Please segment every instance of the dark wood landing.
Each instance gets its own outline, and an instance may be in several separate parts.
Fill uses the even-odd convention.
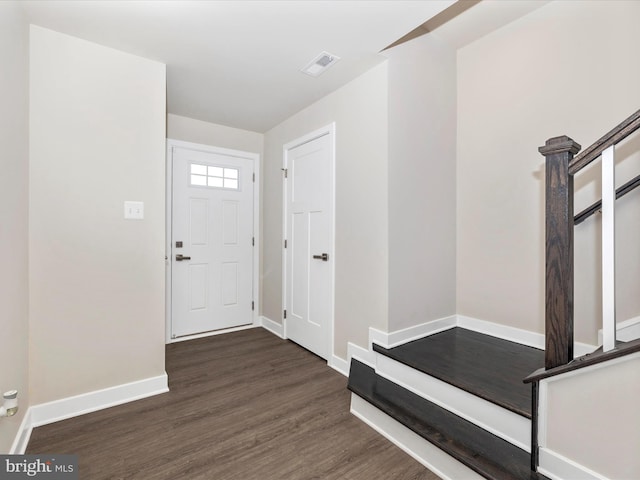
[[[393,359],[525,417],[531,418],[531,386],[523,383],[523,379],[539,368],[544,366],[544,352],[535,348],[504,340],[461,328],[457,327],[393,348],[387,349],[374,344],[373,348],[377,352]]]
[[[479,474],[490,480],[548,480],[546,477],[530,470],[530,457],[529,453],[490,433],[382,377],[376,375],[374,369],[356,360],[352,359],[348,388],[356,394]]]

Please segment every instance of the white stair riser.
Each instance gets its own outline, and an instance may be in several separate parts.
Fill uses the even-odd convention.
[[[442,407],[528,452],[531,450],[531,421],[524,417],[442,381],[421,372],[381,354],[377,354],[375,370],[377,374],[418,395],[425,399]]]

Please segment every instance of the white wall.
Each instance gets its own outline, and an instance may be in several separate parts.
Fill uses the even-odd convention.
[[[455,245],[456,227],[456,51],[432,35],[426,35],[388,51],[389,96],[389,332],[455,314],[456,305],[456,249]]]
[[[388,120],[387,97],[388,78],[387,65],[383,63],[265,133],[263,219],[264,229],[263,300],[262,313],[275,322],[282,322],[282,167],[283,145],[332,122],[336,122],[336,213],[335,353],[345,359],[348,341],[367,346],[369,325],[387,330],[388,292],[388,203],[387,188]]]
[[[567,134],[586,147],[640,107],[640,90],[637,86],[640,69],[636,47],[640,42],[637,20],[640,16],[640,2],[594,1],[590,2],[554,1],[459,50],[458,54],[457,273],[457,313],[538,332],[544,331],[544,159],[536,150],[550,137]],[[597,260],[595,226],[576,227],[576,340],[595,344],[599,320],[597,293]],[[620,249],[619,286],[638,292],[637,245],[639,236],[637,221],[627,220],[624,244]],[[619,295],[618,312],[621,321],[639,314],[640,298],[628,291],[625,296]],[[587,192],[593,183],[589,178],[577,179],[576,209],[587,205]],[[640,163],[628,152],[620,167],[636,175],[640,170]],[[620,220],[637,218],[637,210],[623,213],[633,203],[630,198],[620,203]],[[620,183],[630,179],[621,170]]]
[[[260,133],[225,126],[172,114],[167,114],[167,138],[220,147],[255,153],[262,155],[264,135]]]
[[[164,374],[164,353],[165,117],[165,65],[38,27],[32,26],[30,52],[30,331],[31,387],[33,404],[40,403]],[[124,200],[144,201],[145,217],[142,221],[123,220]]]
[[[612,362],[591,367],[551,379],[548,383],[548,393],[546,409],[547,415],[544,427],[546,434],[541,440],[542,447],[600,474],[603,478],[618,479],[637,479],[640,471],[640,457],[638,453],[640,446],[640,412],[637,403],[640,393],[640,355],[636,354]],[[541,468],[545,465],[541,456]]]
[[[0,156],[0,248],[4,254],[0,271],[0,363],[0,393],[13,389],[18,389],[21,408],[14,417],[0,419],[0,453],[8,453],[29,403],[28,380],[28,158],[28,26],[18,2],[0,2],[0,62],[2,66],[0,81],[0,142],[2,149]]]

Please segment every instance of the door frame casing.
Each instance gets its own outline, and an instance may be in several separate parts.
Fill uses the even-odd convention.
[[[331,317],[329,321],[329,342],[327,356],[328,365],[333,365],[334,350],[335,310],[335,267],[337,258],[335,244],[336,218],[336,140],[336,124],[332,123],[300,137],[283,145],[283,171],[287,171],[289,151],[304,144],[326,135],[329,135],[330,151],[330,210],[332,218],[330,224],[331,253],[333,257],[331,264],[330,281],[330,307]],[[283,252],[282,259],[282,299],[283,313],[287,308],[287,252],[284,246],[284,241],[287,237],[288,222],[287,199],[288,180],[287,176],[283,175],[282,203],[283,207],[283,222],[281,247]],[[287,320],[282,315],[284,339],[288,339]]]
[[[255,153],[171,139],[166,139],[166,147],[166,221],[165,258],[166,269],[165,284],[165,340],[166,344],[255,327],[260,325],[259,307],[260,303],[259,293],[260,289],[260,255],[261,249],[260,226],[260,155]],[[253,234],[255,241],[253,248],[252,291],[254,306],[252,313],[252,325],[238,327],[182,337],[175,339],[171,338],[172,324],[172,268],[173,264],[171,260],[172,250],[172,219],[173,197],[173,152],[174,148],[181,148],[253,160],[255,179],[253,186]]]

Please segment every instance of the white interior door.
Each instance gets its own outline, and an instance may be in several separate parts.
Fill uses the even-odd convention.
[[[171,250],[172,273],[171,278],[171,336],[174,338],[249,324],[253,322],[253,200],[254,170],[253,159],[183,148],[173,147],[172,164],[172,227]]]
[[[333,324],[333,269],[334,263],[333,232],[333,136],[330,132],[290,148],[286,148],[285,165],[287,173],[286,184],[286,250],[285,299],[286,315],[285,324],[287,337],[323,358],[328,359],[330,352],[330,336]]]

